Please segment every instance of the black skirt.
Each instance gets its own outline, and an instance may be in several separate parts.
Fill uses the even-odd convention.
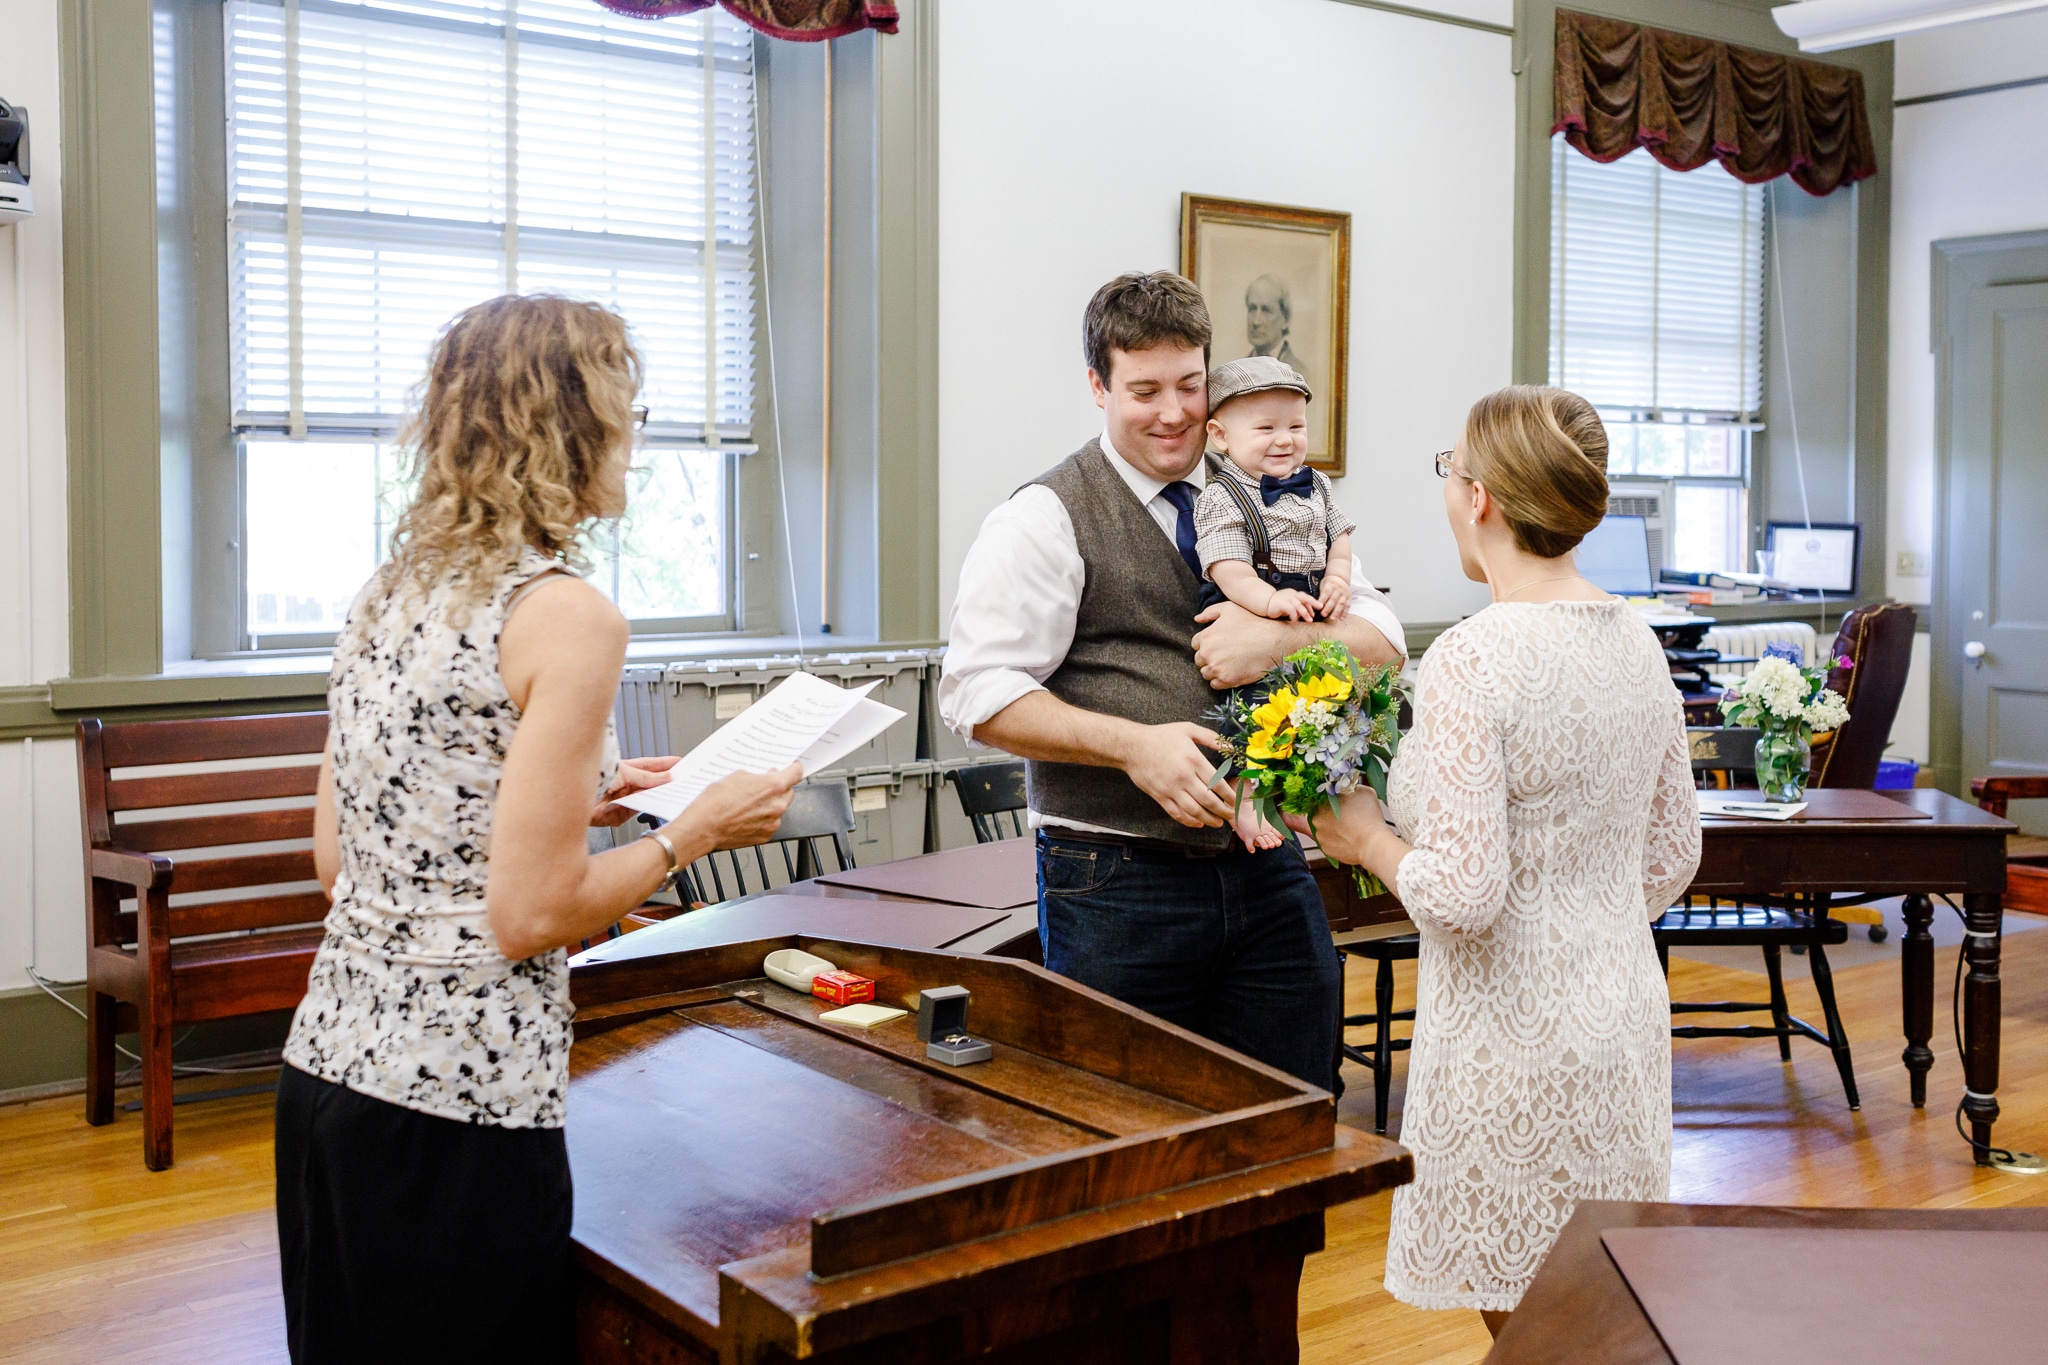
[[[571,1358],[570,1235],[574,1202],[563,1130],[467,1124],[414,1111],[346,1089],[287,1065],[279,1080],[276,1115],[276,1202],[289,1350],[295,1364],[426,1361],[565,1362]]]

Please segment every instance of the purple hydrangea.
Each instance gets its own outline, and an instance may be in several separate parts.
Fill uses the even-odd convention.
[[[1769,658],[1774,657],[1784,659],[1795,667],[1803,667],[1803,650],[1796,644],[1789,642],[1772,642],[1765,646],[1762,657]]]

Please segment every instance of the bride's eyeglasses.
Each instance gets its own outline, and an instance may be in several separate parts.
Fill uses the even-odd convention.
[[[1452,462],[1455,450],[1445,450],[1436,453],[1434,457],[1434,464],[1436,475],[1440,478],[1448,478],[1451,473],[1455,472]]]

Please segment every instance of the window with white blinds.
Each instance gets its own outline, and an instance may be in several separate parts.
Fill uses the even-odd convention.
[[[1716,572],[1747,570],[1749,435],[1761,408],[1765,193],[1734,179],[1715,161],[1686,173],[1672,172],[1639,150],[1613,163],[1596,163],[1558,138],[1553,140],[1549,371],[1551,383],[1577,392],[1599,408],[1610,434],[1609,478],[1617,490],[1609,508],[1650,498],[1660,510],[1652,525],[1653,563],[1659,567]]]
[[[1750,422],[1760,408],[1764,189],[1739,182],[1713,161],[1692,172],[1671,172],[1640,150],[1607,165],[1594,162],[1558,138],[1553,140],[1550,320],[1551,382],[1579,393],[1600,408],[1625,410],[1654,421],[1694,416]]]
[[[226,12],[232,402],[245,453],[248,622],[250,641],[332,632],[383,546],[402,461],[390,445],[438,331],[462,308],[504,292],[557,292],[600,301],[625,316],[647,367],[641,398],[651,412],[633,511],[595,543],[596,581],[644,628],[702,629],[729,615],[727,553],[731,448],[747,449],[755,404],[755,146],[752,32],[717,8],[658,22],[627,19],[580,0],[230,0]],[[288,546],[265,546],[258,510],[292,505],[297,493],[345,499],[348,552],[307,558]]]

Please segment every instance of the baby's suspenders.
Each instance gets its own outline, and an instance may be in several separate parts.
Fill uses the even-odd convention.
[[[1252,565],[1263,576],[1278,572],[1272,560],[1270,542],[1259,507],[1253,497],[1242,485],[1223,470],[1221,461],[1212,456],[1209,471],[1210,480],[1221,484],[1237,504],[1243,517],[1246,531],[1252,542],[1253,553]]]

